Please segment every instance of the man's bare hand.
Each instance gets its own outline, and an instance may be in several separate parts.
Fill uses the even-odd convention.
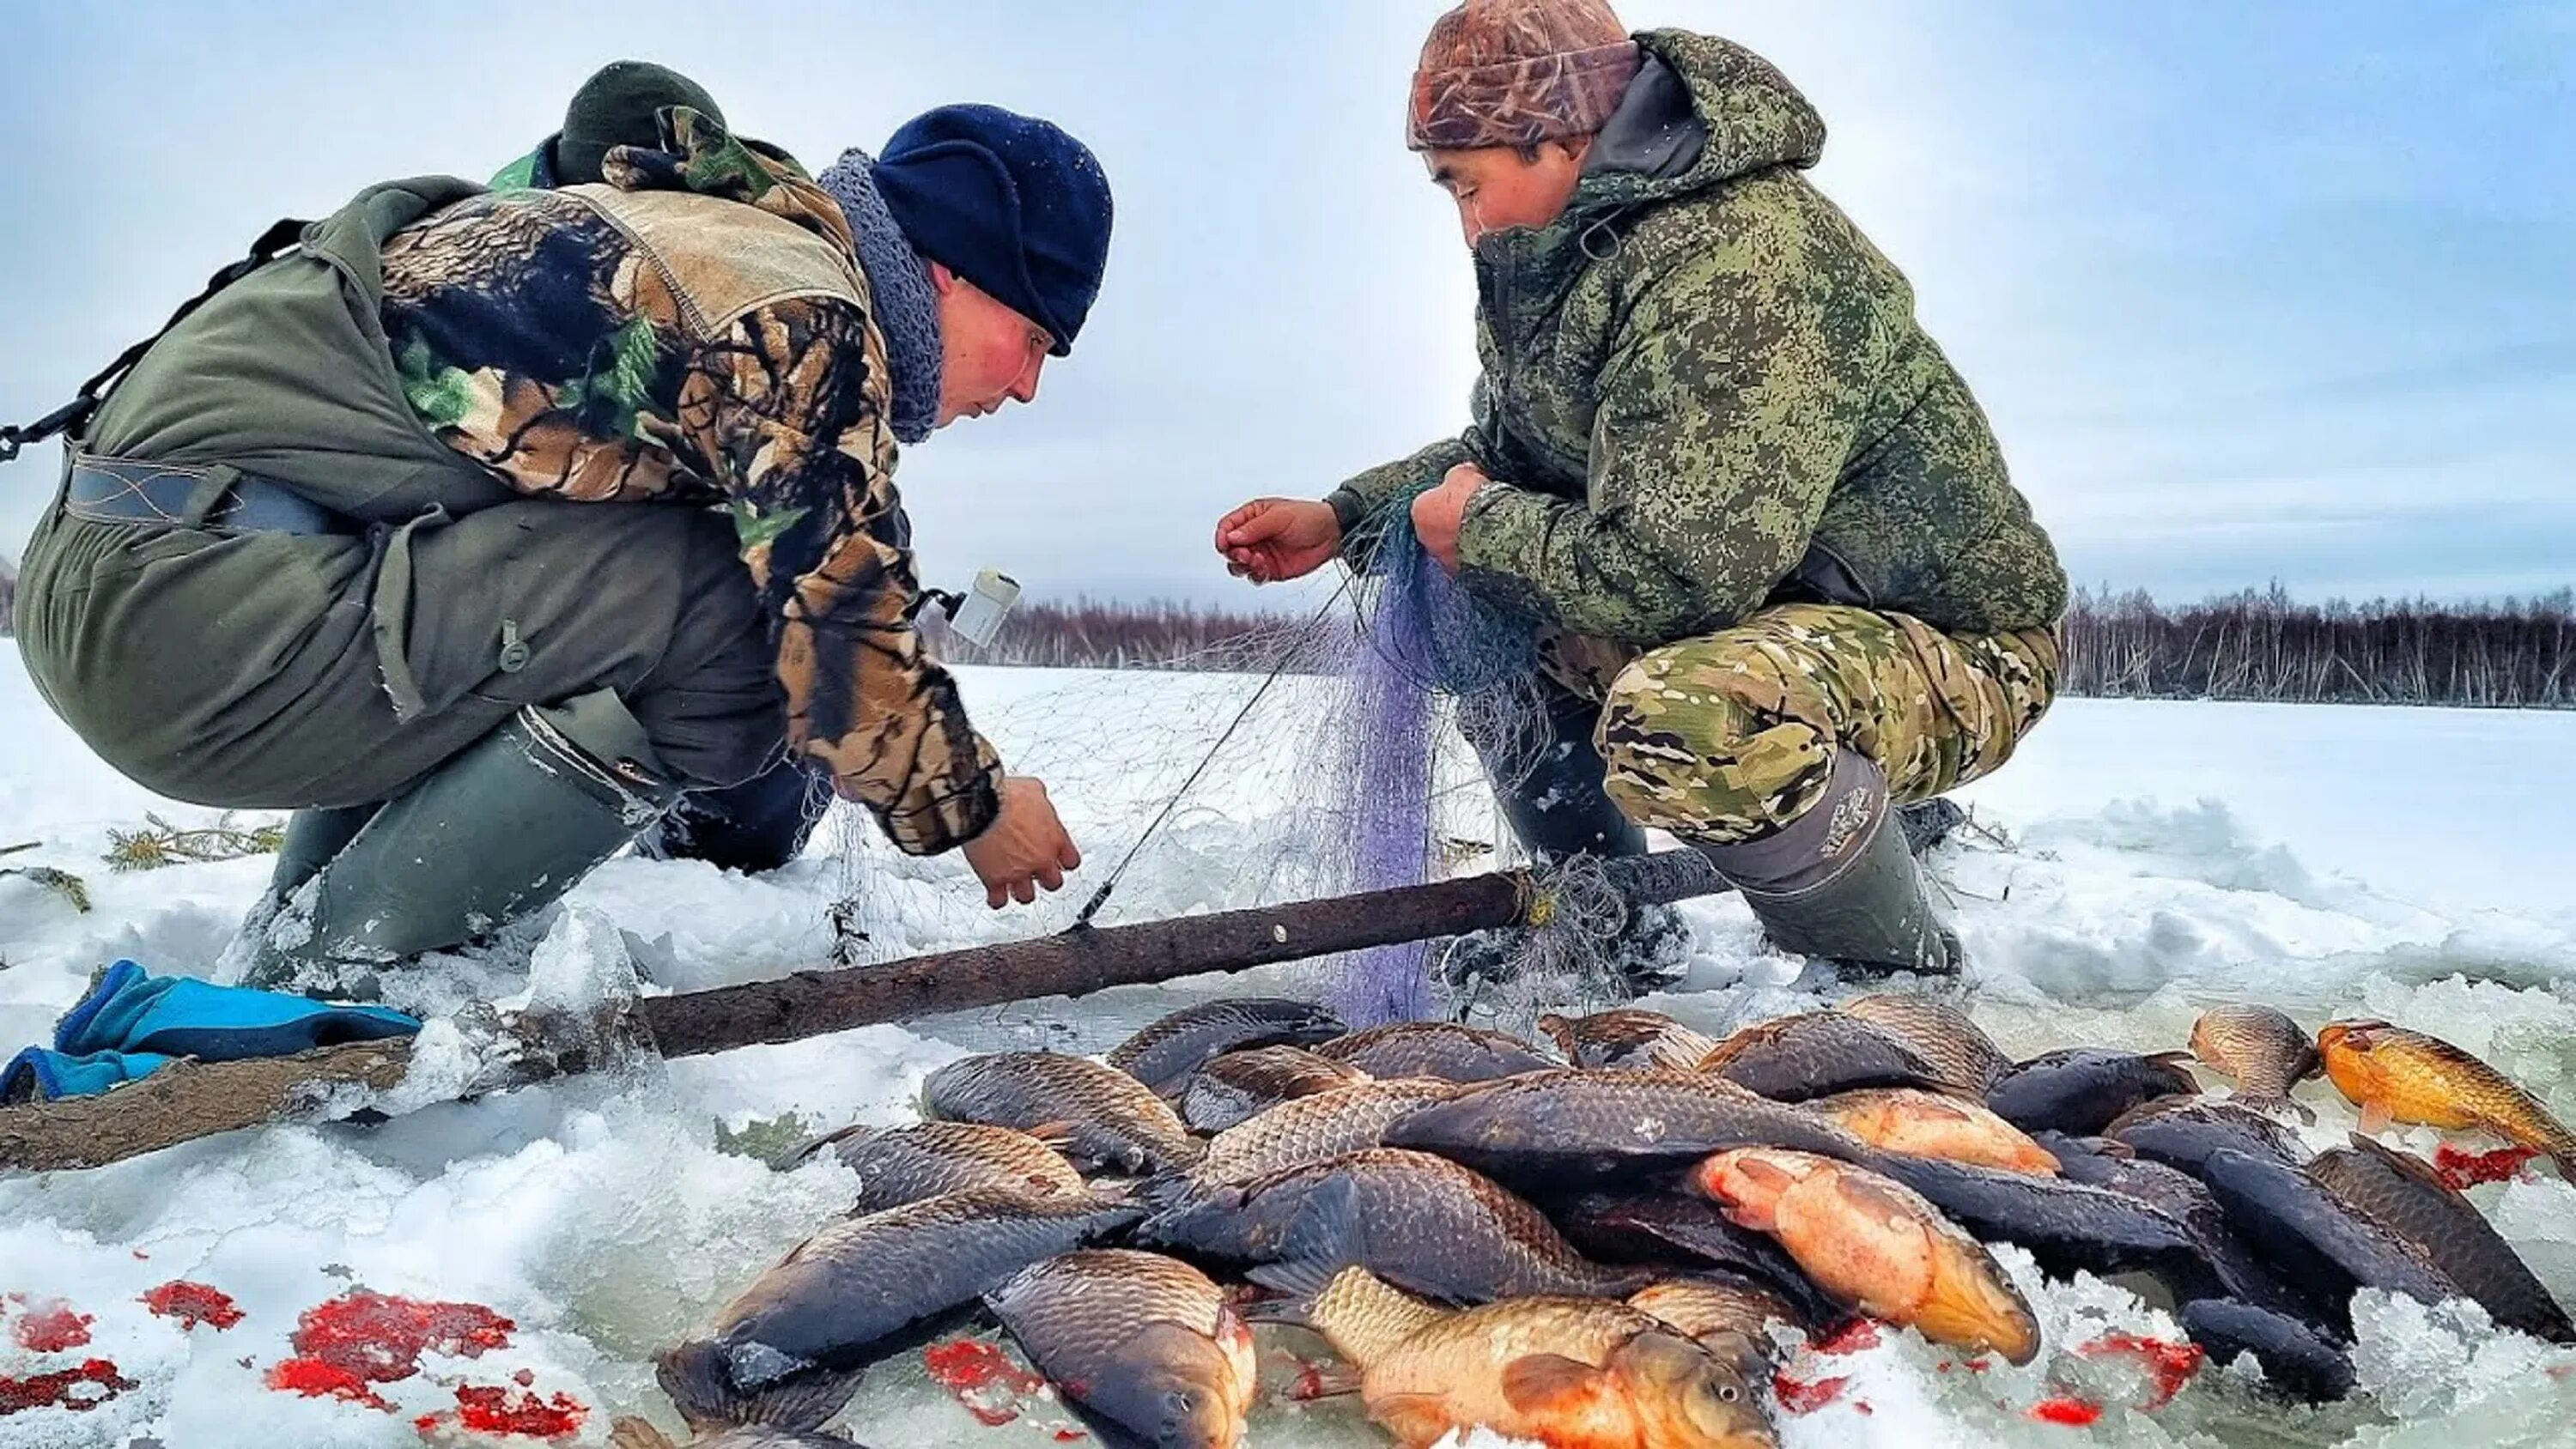
[[[1265,498],[1248,502],[1225,516],[1216,528],[1215,545],[1233,574],[1264,584],[1304,577],[1332,559],[1341,544],[1341,528],[1331,505],[1318,501]]]
[[[1034,777],[1008,776],[1000,787],[1001,809],[992,825],[962,848],[967,861],[987,889],[989,907],[998,911],[1011,899],[1023,905],[1033,903],[1040,888],[1050,893],[1062,889],[1065,873],[1080,867],[1081,855],[1058,816],[1043,783]]]
[[[1468,499],[1490,479],[1475,463],[1461,463],[1449,471],[1439,486],[1416,496],[1410,509],[1414,530],[1427,553],[1453,576],[1460,570],[1458,542]]]

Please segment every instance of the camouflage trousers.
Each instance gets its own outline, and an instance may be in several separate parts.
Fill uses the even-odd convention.
[[[2053,702],[2061,662],[2056,637],[2047,629],[1976,637],[1950,636],[1906,616],[1838,606],[1797,604],[1763,610],[1733,628],[1633,655],[1587,640],[1556,639],[1543,648],[1548,673],[1563,685],[1603,701],[1596,741],[1607,768],[1605,790],[1629,818],[1699,844],[1729,844],[1762,837],[1800,817],[1821,800],[1839,750],[1858,749],[1879,766],[1897,803],[1928,799],[1989,773],[2004,763]]]

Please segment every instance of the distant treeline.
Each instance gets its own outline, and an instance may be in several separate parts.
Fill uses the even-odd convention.
[[[2564,592],[2535,601],[2456,605],[2424,601],[2300,604],[2276,587],[2181,607],[2162,606],[2145,594],[2081,594],[2066,623],[2066,693],[2094,697],[2576,708],[2576,597]],[[1022,604],[991,647],[979,650],[933,627],[933,649],[956,662],[1066,667],[1160,669],[1268,667],[1303,621],[1270,614],[1165,602],[1137,604],[1084,601]]]

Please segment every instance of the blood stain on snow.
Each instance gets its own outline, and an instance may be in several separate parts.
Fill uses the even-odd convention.
[[[229,1296],[208,1285],[184,1280],[175,1280],[147,1290],[140,1299],[154,1315],[178,1320],[183,1331],[192,1329],[202,1323],[221,1331],[236,1325],[245,1316]]]
[[[1803,1415],[1814,1412],[1837,1400],[1848,1386],[1849,1378],[1840,1376],[1811,1381],[1796,1380],[1783,1373],[1775,1373],[1773,1384],[1775,1394],[1782,1408],[1792,1415]]]
[[[2125,1358],[2135,1361],[2149,1377],[2153,1387],[2149,1398],[2138,1407],[2151,1413],[2168,1405],[2207,1362],[2205,1351],[2195,1344],[2169,1342],[2115,1331],[2081,1347],[2078,1351],[2087,1358]]]
[[[93,1316],[78,1313],[70,1304],[60,1299],[26,1305],[12,1326],[13,1337],[18,1346],[32,1353],[65,1352],[88,1344]]]
[[[2055,1397],[2040,1401],[2029,1410],[2029,1417],[2037,1421],[2070,1427],[2087,1427],[2098,1421],[2103,1413],[2102,1407],[2083,1400],[2069,1397]]]
[[[483,1434],[550,1440],[562,1439],[577,1433],[589,1414],[588,1407],[560,1391],[545,1399],[523,1387],[464,1385],[454,1389],[459,1407],[453,1411],[420,1416],[413,1424],[423,1438],[431,1437],[442,1425],[451,1422],[461,1428]]]
[[[418,1372],[420,1355],[430,1351],[468,1357],[508,1346],[515,1323],[484,1306],[470,1303],[423,1301],[357,1290],[304,1311],[290,1340],[296,1355],[273,1367],[267,1378],[270,1388],[313,1396],[330,1395],[391,1410],[365,1386],[407,1378]]]
[[[1816,1353],[1830,1355],[1843,1355],[1870,1350],[1879,1346],[1881,1341],[1876,1323],[1866,1317],[1856,1317],[1843,1325],[1823,1340],[1813,1345]]]
[[[2433,1162],[2434,1171],[2444,1183],[2457,1191],[2465,1191],[2472,1186],[2509,1181],[2524,1177],[2524,1167],[2542,1154],[2536,1149],[2525,1147],[2509,1147],[2487,1152],[2468,1151],[2445,1143],[2437,1146]]]
[[[942,1386],[969,1414],[988,1427],[997,1427],[1019,1418],[1018,1399],[1041,1391],[1046,1386],[1043,1378],[1018,1367],[993,1344],[973,1339],[959,1339],[930,1346],[923,1351],[924,1368],[932,1380]]]
[[[117,1397],[122,1391],[138,1387],[137,1382],[124,1378],[113,1361],[94,1357],[73,1368],[21,1378],[0,1375],[0,1417],[43,1408],[58,1408],[70,1412],[88,1412]]]

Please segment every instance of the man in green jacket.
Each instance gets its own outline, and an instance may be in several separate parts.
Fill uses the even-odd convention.
[[[2052,702],[2067,581],[1966,385],[1915,319],[1907,281],[1802,174],[1820,156],[1822,120],[1773,66],[1726,40],[1676,30],[1629,36],[1602,0],[1471,0],[1436,22],[1412,89],[1408,139],[1457,204],[1478,279],[1480,377],[1465,435],[1356,477],[1321,502],[1256,499],[1221,521],[1215,543],[1235,572],[1261,582],[1297,576],[1374,545],[1373,519],[1404,507],[1422,547],[1475,597],[1539,627],[1554,721],[1568,738],[1541,789],[1505,780],[1508,813],[1534,850],[1642,850],[1641,824],[1700,846],[1786,951],[1879,969],[1955,971],[1956,944],[1937,923],[1893,807],[1933,797],[2000,766]]]
[[[73,408],[62,490],[30,542],[18,610],[25,662],[48,703],[110,763],[149,788],[193,803],[297,810],[273,898],[247,939],[253,983],[364,993],[414,957],[477,939],[548,904],[690,792],[734,785],[789,754],[816,762],[910,854],[962,850],[996,907],[1056,888],[1080,859],[1038,780],[1007,774],[912,625],[921,600],[892,477],[898,444],[1035,397],[1044,361],[1070,351],[1105,268],[1112,203],[1096,157],[1051,124],[985,106],[942,107],[902,127],[879,159],[854,151],[818,178],[686,105],[657,113],[658,143],[609,149],[600,183],[507,192],[431,177],[373,187],[323,223],[280,226],[154,341],[99,400]]]

